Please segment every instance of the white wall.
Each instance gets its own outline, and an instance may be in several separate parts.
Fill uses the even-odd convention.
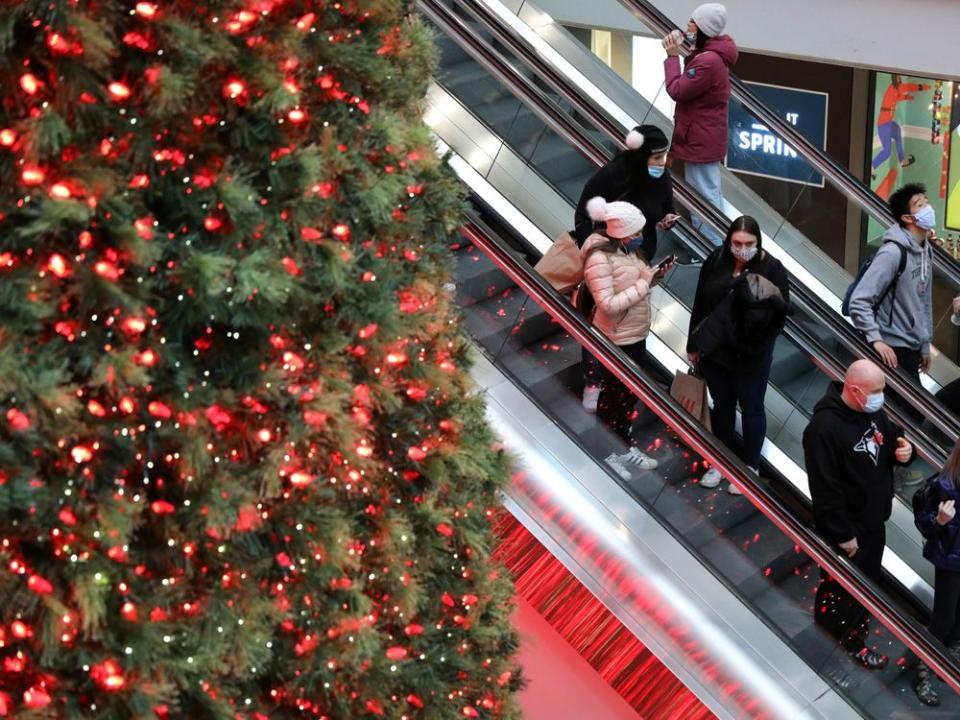
[[[960,28],[960,0],[724,0],[729,12],[728,31],[743,49],[760,53],[902,72],[921,76],[960,79],[960,53],[956,49]],[[564,23],[642,33],[649,32],[615,0],[534,0],[534,4]],[[685,25],[698,0],[653,0],[654,4],[679,25]]]

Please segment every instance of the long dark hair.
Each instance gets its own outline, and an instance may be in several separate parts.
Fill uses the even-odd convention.
[[[960,439],[958,439],[949,458],[944,466],[941,474],[950,480],[955,488],[960,489]]]
[[[744,215],[735,219],[730,225],[725,236],[722,247],[722,255],[732,261],[734,257],[731,250],[732,235],[737,232],[745,232],[754,236],[757,241],[757,248],[758,252],[756,256],[758,259],[762,254],[762,234],[758,222],[751,216]]]
[[[710,39],[698,26],[696,38],[694,45],[695,51],[700,51],[704,49],[706,42]]]

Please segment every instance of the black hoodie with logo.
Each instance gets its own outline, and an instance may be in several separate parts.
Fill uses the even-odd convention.
[[[803,436],[803,447],[816,527],[827,540],[837,543],[878,531],[891,514],[894,491],[893,469],[899,463],[894,456],[898,438],[903,436],[903,430],[889,419],[883,411],[870,414],[853,410],[842,399],[842,382],[831,383],[826,394],[817,404]]]

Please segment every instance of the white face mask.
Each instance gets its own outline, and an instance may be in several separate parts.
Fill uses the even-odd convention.
[[[758,247],[740,248],[731,246],[731,252],[734,257],[744,262],[748,262],[754,258],[758,251]]]

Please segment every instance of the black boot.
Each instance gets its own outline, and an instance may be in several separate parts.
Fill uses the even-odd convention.
[[[925,663],[920,662],[917,668],[917,672],[913,684],[913,688],[920,702],[925,705],[934,707],[940,705],[940,700],[938,695],[935,690],[933,683],[934,675]]]

